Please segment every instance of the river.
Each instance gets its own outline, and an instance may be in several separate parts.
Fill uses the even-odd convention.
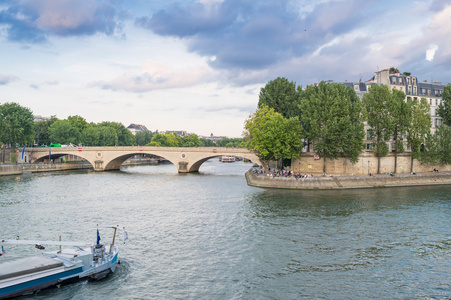
[[[203,164],[198,174],[179,174],[173,165],[127,167],[120,171],[97,173],[91,171],[59,172],[7,177],[0,177],[0,239],[13,239],[18,235],[22,239],[56,240],[61,233],[63,240],[96,241],[96,224],[125,226],[130,238],[126,244],[120,243],[120,264],[113,275],[100,282],[81,282],[43,291],[26,299],[162,299],[450,299],[451,292],[451,186],[415,187],[328,191],[301,191],[264,189],[247,186],[244,175],[251,165],[242,161],[229,164],[211,160]],[[39,254],[39,250],[31,246],[7,245],[5,260],[27,253]],[[102,242],[109,242],[110,233],[101,231]]]

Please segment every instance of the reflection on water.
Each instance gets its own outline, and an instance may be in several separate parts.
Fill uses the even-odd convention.
[[[240,162],[226,165],[212,159],[201,166],[200,174],[179,174],[173,165],[126,167],[120,171],[97,173],[82,171],[39,174],[18,180],[14,177],[0,178],[0,238],[55,239],[60,232],[65,240],[95,240],[95,224],[120,224],[129,230],[129,243],[120,247],[121,264],[115,274],[106,280],[94,283],[83,282],[44,292],[29,298],[50,299],[171,299],[177,298],[214,299],[254,298],[275,299],[364,299],[373,298],[394,299],[419,298],[444,299],[451,296],[450,275],[451,238],[450,234],[451,201],[448,186],[327,191],[298,191],[262,189],[247,186],[243,173],[252,165]],[[28,252],[39,253],[35,248],[8,247],[6,259]]]

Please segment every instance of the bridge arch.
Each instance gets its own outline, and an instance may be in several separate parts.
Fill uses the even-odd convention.
[[[209,159],[221,156],[227,156],[242,157],[256,163],[261,164],[261,162],[255,154],[246,149],[241,148],[187,147],[158,147],[136,146],[126,146],[122,147],[96,147],[52,148],[50,158],[56,158],[65,155],[75,155],[88,162],[92,165],[95,171],[118,170],[125,160],[136,155],[149,154],[164,158],[176,166],[179,173],[197,172],[202,164]],[[31,162],[38,162],[43,160],[49,156],[49,150],[45,148],[27,148],[27,153]]]
[[[248,157],[247,155],[227,154],[223,154],[219,155],[209,155],[203,158],[198,160],[191,164],[189,169],[188,172],[197,172],[200,170],[199,169],[203,163],[212,158],[224,156],[226,156],[241,157],[247,159],[252,162],[255,163],[260,164],[260,161],[257,156],[254,155],[254,157]]]

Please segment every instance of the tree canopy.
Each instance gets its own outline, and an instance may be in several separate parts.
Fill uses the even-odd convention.
[[[431,120],[429,112],[430,108],[429,104],[425,98],[421,98],[420,101],[413,100],[409,101],[410,108],[411,112],[410,123],[407,129],[407,142],[411,149],[411,172],[413,172],[413,159],[420,159],[420,152],[421,146],[425,141],[428,134],[430,134]]]
[[[31,145],[34,137],[33,122],[34,118],[30,108],[23,107],[16,103],[8,102],[0,106],[0,142],[3,144],[10,144],[14,150],[18,144],[23,145],[27,144]]]
[[[299,93],[296,89],[296,84],[293,82],[285,78],[278,77],[274,80],[268,82],[265,87],[261,88],[259,96],[258,108],[260,108],[264,105],[274,109],[274,111],[280,113],[283,117],[288,118],[292,117],[299,116],[299,110],[298,105]]]
[[[385,85],[372,85],[368,93],[363,95],[362,103],[364,108],[363,113],[364,117],[368,124],[372,129],[374,137],[373,148],[374,152],[378,159],[377,172],[379,175],[380,171],[380,158],[386,156],[388,153],[388,146],[385,144],[392,138],[393,126],[393,116],[390,112],[390,108],[394,106],[392,102],[393,98],[387,86]]]
[[[363,124],[360,118],[361,110],[361,106],[360,101],[354,90],[344,85],[335,83],[325,83],[324,81],[316,85],[308,86],[301,97],[300,109],[302,113],[302,121],[307,139],[313,143],[314,151],[320,156],[324,158],[323,172],[326,172],[326,158],[333,159],[340,157],[348,157],[352,163],[357,162],[360,154],[364,147],[363,140],[364,135]]]
[[[394,151],[395,155],[394,166],[394,173],[398,172],[397,171],[397,161],[398,153],[402,153],[405,151],[404,146],[404,139],[406,132],[408,128],[411,123],[411,105],[405,101],[406,94],[399,90],[393,89],[391,93],[392,99],[390,102],[391,106],[389,109],[393,124],[392,127],[392,136],[394,143]]]
[[[284,159],[300,156],[300,152],[303,145],[303,133],[298,117],[285,118],[279,113],[263,104],[258,110],[245,121],[245,130],[243,134],[247,139],[246,145],[248,149],[254,152],[260,159],[263,162],[265,170],[268,171],[268,164],[270,160]]]
[[[451,126],[451,83],[449,83],[444,87],[444,91],[442,95],[442,100],[437,111],[438,115],[442,118],[442,122],[448,126]]]

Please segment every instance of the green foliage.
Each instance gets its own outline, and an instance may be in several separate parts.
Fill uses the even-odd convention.
[[[246,144],[247,148],[253,151],[262,161],[265,165],[265,169],[267,169],[267,165],[270,160],[285,159],[295,157],[299,157],[301,149],[303,146],[302,138],[303,139],[302,129],[298,117],[294,117],[287,119],[273,109],[263,104],[258,111],[248,118],[245,122],[245,127],[244,136],[248,138]]]
[[[411,74],[411,72],[403,72],[403,75],[408,76],[412,75]]]
[[[57,120],[56,116],[50,116],[52,117],[48,120],[36,121],[34,122],[35,140],[36,144],[41,145],[50,145],[50,132],[49,130],[51,125]]]
[[[195,134],[191,134],[193,135],[184,136],[182,139],[182,146],[185,147],[199,147],[203,145],[199,139],[199,137]]]
[[[426,137],[430,131],[431,124],[431,120],[429,112],[430,108],[428,103],[425,98],[421,98],[420,102],[414,101],[409,101],[411,112],[410,124],[407,129],[407,140],[408,144],[411,148],[411,157],[417,160],[420,156],[420,147],[424,142]]]
[[[277,112],[283,115],[283,117],[288,118],[298,116],[300,115],[298,104],[299,93],[296,89],[296,83],[288,81],[288,79],[279,77],[274,80],[268,82],[265,87],[261,88],[259,96],[258,108],[260,108],[264,105],[274,109],[276,113]]]
[[[393,98],[391,93],[386,85],[373,85],[367,94],[364,94],[362,101],[363,107],[363,117],[372,128],[374,140],[373,146],[374,152],[378,158],[386,156],[388,153],[388,149],[386,143],[388,141],[392,138],[393,128],[394,123],[393,114],[389,111],[395,106]],[[378,159],[378,169],[377,173],[380,173],[380,162]]]
[[[72,126],[76,127],[79,133],[81,134],[83,131],[88,125],[87,121],[83,118],[80,116],[76,115],[74,116],[70,116],[66,119],[71,123]]]
[[[393,126],[392,127],[393,132],[392,134],[394,142],[394,147],[393,147],[395,154],[394,169],[395,174],[397,171],[397,154],[405,152],[404,145],[404,138],[408,127],[411,121],[411,106],[405,100],[406,94],[399,90],[393,89],[391,93],[392,98],[390,110],[390,114],[392,117]]]
[[[148,131],[140,131],[136,133],[135,137],[137,145],[145,145],[151,142],[151,141],[153,134],[152,132]]]
[[[360,152],[364,149],[363,138],[365,134],[363,128],[363,124],[360,118],[361,110],[361,105],[359,99],[354,90],[340,84],[322,82],[317,85],[307,87],[301,97],[301,101],[300,108],[302,112],[302,120],[308,140],[313,143],[314,151],[323,158],[336,159],[341,156],[349,158],[352,163],[357,162]]]
[[[115,145],[120,146],[128,146],[136,144],[135,137],[123,124],[116,122],[103,122],[99,124],[104,135],[104,146],[113,146]]]
[[[394,67],[390,67],[389,72],[389,73],[393,74],[391,73],[397,73],[400,71],[398,69]]]
[[[212,147],[216,146],[214,142],[212,140],[203,138],[198,139],[200,140],[202,148],[203,147]]]
[[[449,83],[444,87],[444,91],[442,95],[442,100],[437,111],[438,115],[442,118],[444,124],[448,126],[451,126],[451,83]]]
[[[451,164],[451,127],[447,126],[440,126],[433,135],[428,134],[425,140],[419,159],[422,163],[429,164]]]
[[[23,107],[16,103],[11,102],[0,105],[0,142],[3,144],[9,144],[15,149],[17,144],[22,145],[26,144],[31,145],[33,140],[34,135],[33,124],[33,114],[29,108]]]
[[[175,133],[169,133],[159,134],[157,133],[153,135],[153,136],[150,143],[145,146],[151,146],[172,147],[181,147],[182,145],[182,139],[180,136]]]
[[[226,138],[216,141],[216,146],[219,147],[229,147],[244,148],[245,146],[245,142],[243,138]]]
[[[50,139],[50,143],[68,144],[72,143],[77,145],[80,141],[81,135],[77,127],[74,126],[70,121],[66,119],[67,120],[57,120],[53,122],[49,129]]]

